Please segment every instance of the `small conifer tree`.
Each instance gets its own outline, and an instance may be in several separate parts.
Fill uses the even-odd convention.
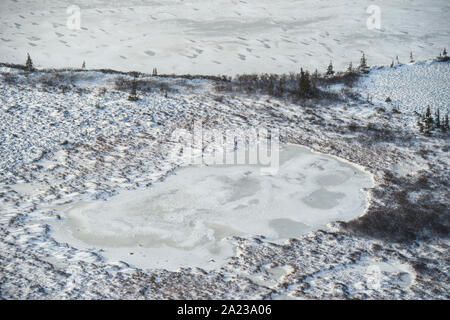
[[[82,69],[86,69],[86,65],[84,60],[82,64]]]
[[[363,54],[361,58],[359,69],[360,71],[364,73],[368,73],[369,72],[369,68],[367,64],[367,60],[366,59],[364,51]]]
[[[309,94],[310,96],[311,88],[309,73],[308,71],[305,72],[301,67],[301,70],[299,82],[299,93],[301,97],[307,97]]]
[[[327,70],[326,74],[327,76],[331,76],[336,72],[334,72],[332,63],[330,60],[330,63],[328,67],[327,66]]]
[[[312,95],[314,87],[313,86],[313,82],[311,81],[311,77],[309,71],[305,71],[305,79],[307,90],[307,96]]]
[[[347,67],[347,72],[350,72],[348,73],[353,72],[353,67],[352,62],[350,62],[348,68]]]
[[[447,52],[445,48],[444,49],[443,51],[439,53],[439,56],[435,59],[439,62],[445,62],[450,60],[450,57],[447,56]]]
[[[33,71],[34,69],[33,63],[31,58],[29,54],[30,53],[27,53],[26,68],[27,71]]]
[[[157,76],[158,75],[157,68],[153,68],[152,76]]]
[[[440,123],[440,111],[438,108],[435,113],[435,126],[436,128],[440,128],[441,124]]]
[[[318,70],[316,68],[315,71],[312,75],[312,78],[317,79],[318,79],[320,75],[319,74]]]
[[[137,91],[136,75],[134,75],[134,77],[132,81],[132,85],[130,93],[128,99],[130,101],[136,101],[138,100]]]
[[[415,61],[413,57],[413,53],[411,51],[410,54],[410,63],[414,63]]]
[[[441,124],[439,129],[443,132],[446,133],[449,128],[449,123],[448,114],[446,114],[444,118],[442,123]]]
[[[284,86],[283,80],[284,79],[280,78],[279,83],[277,90],[277,95],[279,96],[283,96],[284,89],[283,84]]]
[[[269,95],[273,95],[274,91],[274,87],[273,78],[271,77],[269,77],[269,82],[267,88],[267,92]]]
[[[424,127],[423,116],[420,116],[422,117],[418,120],[417,124],[419,128],[419,132],[422,133],[424,133]]]
[[[430,107],[428,105],[426,112],[423,122],[424,122],[424,133],[426,134],[430,134],[430,133],[433,128],[433,119],[432,119]]]

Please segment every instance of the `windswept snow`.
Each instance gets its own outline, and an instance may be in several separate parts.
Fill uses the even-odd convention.
[[[300,66],[323,71],[332,59],[337,69],[344,70],[351,60],[355,66],[358,62],[362,50],[366,52],[371,65],[387,65],[398,55],[401,61],[407,61],[412,50],[417,60],[436,55],[448,44],[450,32],[448,18],[450,11],[447,0],[408,1],[372,0],[302,0],[245,0],[166,0],[162,1],[128,0],[102,1],[83,0],[73,1],[48,0],[44,2],[34,0],[0,1],[1,22],[0,27],[0,55],[2,62],[24,63],[28,51],[38,67],[81,67],[83,61],[91,68],[112,68],[126,71],[133,70],[149,72],[155,67],[162,73],[223,74],[249,73],[262,71],[278,73],[299,70]],[[80,30],[69,30],[67,22],[77,18],[76,11],[66,11],[75,4],[80,8]],[[367,22],[373,19],[374,9],[367,10],[374,5],[380,9],[380,29],[368,29]]]

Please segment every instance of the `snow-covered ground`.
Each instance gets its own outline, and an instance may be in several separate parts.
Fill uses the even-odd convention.
[[[398,55],[401,62],[408,62],[411,50],[418,61],[435,55],[449,44],[450,27],[449,23],[450,7],[447,0],[408,1],[372,0],[351,1],[347,0],[244,0],[167,0],[163,1],[123,0],[108,1],[96,0],[61,1],[57,0],[6,0],[0,2],[0,57],[1,62],[24,63],[28,51],[38,67],[81,67],[83,61],[91,68],[110,68],[126,71],[133,70],[149,72],[156,66],[161,73],[224,74],[233,75],[244,72],[271,72],[278,73],[299,70],[300,66],[323,71],[332,59],[336,68],[342,70],[352,61],[355,66],[358,62],[362,51],[366,52],[371,65],[387,65]],[[70,30],[67,25],[77,14],[67,9],[75,4],[80,8],[80,30]],[[372,21],[374,4],[380,11],[380,29],[368,29],[367,20]]]
[[[393,68],[385,67],[372,71],[371,76],[365,79],[361,85],[364,93],[372,97],[375,102],[380,103],[385,101],[388,96],[392,101],[390,104],[392,108],[396,108],[401,111],[416,111],[422,114],[428,105],[434,110],[439,109],[444,114],[448,114],[450,105],[450,88],[448,64],[429,62],[422,62],[418,63],[398,65]]]
[[[140,101],[127,101],[128,92],[115,90],[115,79],[122,76],[95,72],[61,73],[60,82],[73,84],[63,89],[44,84],[56,74],[26,73],[13,69],[2,69],[0,84],[0,288],[0,297],[33,299],[52,298],[136,298],[140,299],[183,298],[287,298],[416,298],[439,299],[450,297],[450,267],[448,263],[449,205],[448,133],[435,132],[430,136],[419,135],[416,125],[417,118],[413,111],[422,101],[448,108],[449,63],[420,63],[382,70],[373,70],[351,89],[364,97],[369,92],[376,97],[372,103],[345,98],[332,104],[319,101],[304,101],[299,104],[263,95],[215,93],[212,81],[151,77],[156,89],[139,93]],[[102,249],[71,244],[55,239],[55,227],[68,219],[62,211],[80,203],[115,199],[123,194],[118,191],[156,188],[158,181],[171,178],[181,163],[169,156],[177,144],[171,137],[175,129],[191,130],[193,121],[201,121],[205,129],[229,130],[259,127],[279,129],[281,142],[302,145],[316,151],[338,157],[361,167],[374,177],[374,185],[368,191],[369,199],[364,216],[349,221],[333,223],[324,228],[277,243],[259,235],[231,237],[234,255],[219,267],[208,270],[187,267],[176,270],[144,269],[127,262],[106,257]],[[401,113],[393,113],[389,104],[382,101],[388,96],[392,97]],[[396,78],[408,80],[418,94],[408,95],[403,82]],[[156,84],[167,83],[173,87],[166,97]],[[215,141],[206,140],[205,153],[214,149]]]

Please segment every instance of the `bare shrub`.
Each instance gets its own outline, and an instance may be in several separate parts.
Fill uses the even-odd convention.
[[[9,73],[4,73],[3,75],[2,73],[3,80],[5,83],[12,84],[16,84],[18,80],[18,79],[17,75]]]

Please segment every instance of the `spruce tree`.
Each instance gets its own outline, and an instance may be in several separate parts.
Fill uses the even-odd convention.
[[[399,64],[400,64],[400,63],[398,55],[396,57],[396,63]]]
[[[347,72],[351,73],[352,71],[353,73],[353,66],[351,61],[347,69]]]
[[[301,97],[307,97],[310,93],[311,89],[309,76],[309,72],[306,71],[306,72],[301,68],[300,78],[299,83],[299,93]]]
[[[301,68],[299,82],[299,94],[300,96],[304,96],[305,95],[304,80],[304,73],[303,68]]]
[[[332,76],[335,72],[334,72],[332,63],[330,60],[330,63],[327,69],[326,75],[328,76]]]
[[[411,51],[410,54],[410,63],[414,63],[415,61],[413,57],[413,55]]]
[[[390,67],[393,68],[394,66],[394,60],[392,60]]]
[[[27,53],[26,68],[27,71],[33,71],[34,69],[32,60],[29,54],[30,53]]]
[[[430,134],[430,133],[433,128],[433,119],[432,119],[430,107],[428,105],[426,112],[423,122],[424,122],[424,133],[426,134]]]
[[[436,128],[440,128],[441,124],[440,123],[440,111],[438,108],[435,113],[435,126]]]
[[[157,68],[153,68],[152,76],[157,76],[158,75],[157,70]]]
[[[135,74],[132,82],[132,86],[128,99],[130,101],[136,101],[138,100],[137,93],[137,89],[136,76]]]
[[[313,72],[312,78],[317,79],[318,79],[320,75],[319,74],[318,70],[316,68],[314,74]]]
[[[279,83],[277,95],[279,96],[283,96],[284,90],[284,82],[283,78],[280,78]]]
[[[360,72],[367,73],[369,72],[369,68],[367,64],[367,60],[366,59],[365,54],[363,51],[362,57],[361,59],[359,68]]]
[[[305,71],[305,81],[306,85],[305,85],[307,89],[307,95],[310,96],[312,95],[313,91],[313,84],[311,80],[311,77],[309,71]]]
[[[450,60],[450,57],[447,56],[447,52],[445,48],[444,49],[443,51],[439,53],[439,56],[435,59],[440,62],[445,62]]]
[[[424,126],[423,117],[422,115],[421,119],[418,120],[417,124],[419,128],[419,132],[422,133],[424,133]]]
[[[84,60],[82,64],[82,69],[86,69],[86,65]]]
[[[274,85],[272,76],[269,76],[269,82],[267,88],[267,92],[269,95],[273,95],[274,91]]]

